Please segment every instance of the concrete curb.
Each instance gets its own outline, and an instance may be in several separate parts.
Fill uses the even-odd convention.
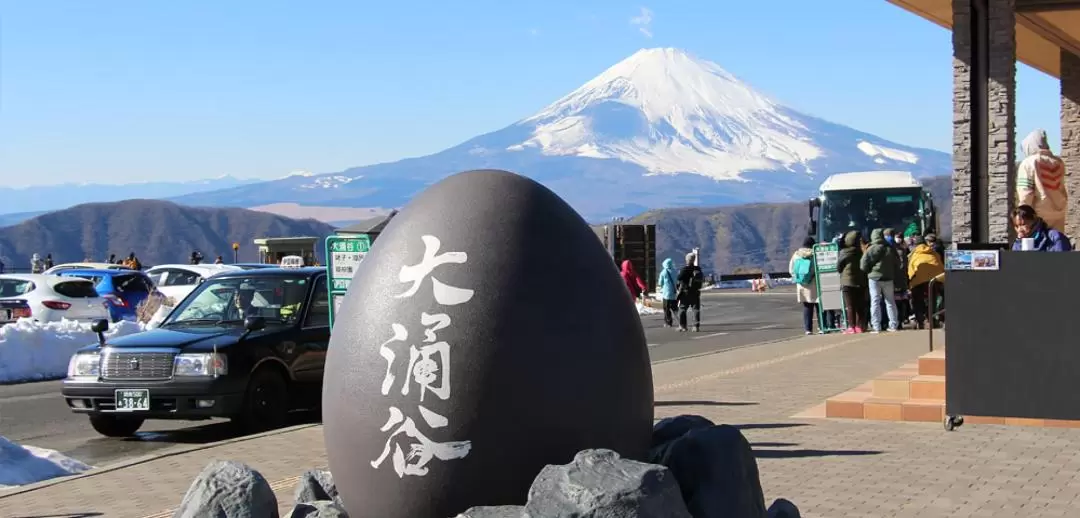
[[[287,433],[323,425],[319,423],[307,423],[256,434],[233,438],[210,443],[179,446],[162,451],[137,457],[70,476],[60,477],[22,486],[9,490],[0,490],[0,500],[13,496],[84,478],[91,477],[164,458],[180,455],[196,451]]]

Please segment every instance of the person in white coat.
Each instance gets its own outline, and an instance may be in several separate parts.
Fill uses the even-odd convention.
[[[1017,167],[1016,206],[1028,205],[1034,208],[1036,213],[1052,228],[1065,233],[1065,224],[1068,202],[1068,194],[1065,183],[1066,168],[1062,159],[1054,155],[1049,148],[1046,132],[1040,128],[1028,135],[1022,142],[1022,149],[1026,156]]]
[[[817,311],[817,296],[816,277],[813,266],[813,248],[815,241],[812,237],[808,237],[803,241],[803,246],[795,251],[789,262],[789,273],[796,286],[797,300],[803,307],[804,332],[808,335],[813,334],[813,327],[814,315]],[[822,329],[819,316],[818,328]]]

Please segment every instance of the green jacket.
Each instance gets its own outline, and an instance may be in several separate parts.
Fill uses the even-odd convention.
[[[898,267],[899,258],[895,249],[884,238],[883,229],[874,229],[871,234],[871,244],[866,251],[861,260],[860,266],[869,279],[877,281],[892,281],[895,277]]]
[[[860,264],[863,254],[858,242],[858,231],[850,231],[844,236],[842,248],[839,251],[836,267],[840,277],[840,284],[844,287],[863,287],[867,286],[866,274],[860,269]]]

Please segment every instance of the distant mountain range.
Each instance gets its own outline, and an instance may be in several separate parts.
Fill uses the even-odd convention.
[[[173,202],[198,206],[257,206],[279,203],[348,207],[400,207],[422,189],[448,175],[469,169],[500,168],[527,175],[555,190],[589,220],[632,215],[654,208],[803,200],[813,193],[825,177],[833,173],[874,170],[907,170],[919,177],[947,174],[951,169],[951,155],[940,151],[910,147],[799,112],[770,99],[715,64],[674,49],[646,49],[636,53],[534,115],[495,132],[482,135],[434,155],[316,175],[295,175],[278,180],[174,197]]]
[[[88,257],[102,262],[112,253],[121,258],[134,251],[144,264],[186,263],[192,250],[199,250],[209,263],[219,254],[231,263],[233,241],[240,243],[240,260],[248,262],[257,261],[259,255],[252,239],[264,237],[306,236],[323,237],[333,233],[333,226],[313,220],[296,220],[266,213],[236,208],[201,208],[185,207],[163,200],[129,200],[121,202],[84,204],[34,217],[17,225],[0,228],[0,260],[9,267],[28,268],[33,253],[46,254],[51,253],[56,263],[81,261]]]
[[[155,199],[166,198],[204,191],[211,191],[258,183],[264,180],[252,179],[241,179],[226,175],[213,179],[196,180],[184,182],[153,182],[118,184],[84,183],[72,183],[14,188],[10,187],[0,187],[0,198],[3,202],[0,226],[16,223],[47,211],[58,210],[84,203],[108,202],[132,199]]]

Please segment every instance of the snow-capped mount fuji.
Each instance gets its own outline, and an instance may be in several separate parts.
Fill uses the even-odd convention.
[[[782,169],[809,172],[809,162],[822,156],[823,151],[814,144],[810,130],[796,119],[783,113],[781,107],[715,64],[697,59],[677,49],[661,48],[642,50],[610,68],[575,91],[520,123],[535,125],[535,131],[527,141],[509,147],[509,151],[537,148],[544,154],[622,160],[640,165],[653,173],[696,173],[719,180],[736,179],[745,171]]]
[[[951,157],[946,153],[900,145],[867,133],[798,112],[758,92],[716,64],[673,48],[640,50],[539,112],[500,130],[479,136],[437,154],[321,175],[294,175],[275,181],[173,198],[178,202],[192,205],[253,206],[282,203],[363,207],[391,207],[403,205],[416,192],[450,174],[475,168],[500,168],[524,174],[546,184],[591,219],[633,214],[649,208],[806,199],[828,174],[869,170],[907,170],[918,176],[944,175],[951,170]]]

